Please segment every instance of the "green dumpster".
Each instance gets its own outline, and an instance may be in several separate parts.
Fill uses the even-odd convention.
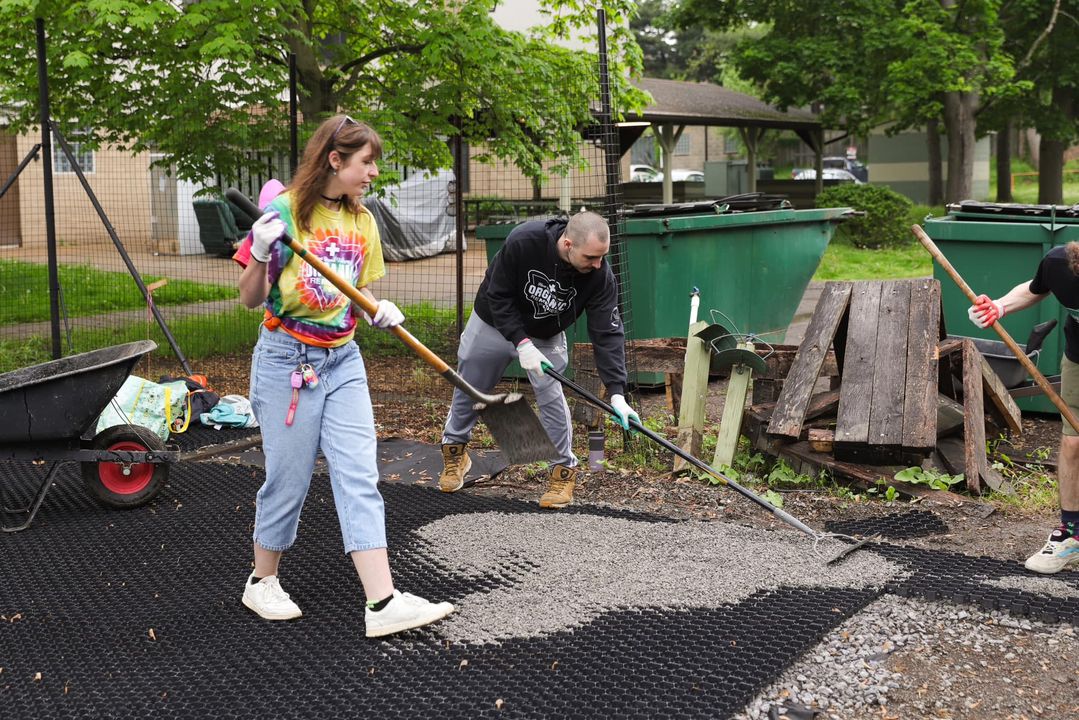
[[[949,206],[948,216],[926,219],[924,226],[926,232],[974,292],[998,298],[1020,283],[1032,279],[1041,257],[1053,247],[1079,239],[1079,219],[1069,207],[1001,205],[969,202]],[[1064,347],[1063,328],[1068,317],[1062,306],[1051,296],[1033,307],[1005,318],[1001,324],[1017,343],[1024,344],[1034,326],[1050,319],[1056,319],[1059,325],[1045,340],[1037,363],[1040,371],[1047,376],[1058,374]],[[947,273],[934,263],[934,275],[941,283],[945,326],[948,334],[999,340],[999,336],[990,328],[980,330],[970,323],[967,313],[970,303]],[[1044,395],[1016,399],[1021,409],[1039,412],[1059,412]]]
[[[706,213],[665,216],[654,211],[643,217],[627,216],[623,233],[629,306],[627,316],[628,339],[682,337],[688,332],[691,290],[700,288],[699,320],[715,321],[734,331],[759,335],[767,342],[780,344],[837,224],[850,212],[850,208],[788,209],[751,212]],[[477,227],[477,237],[485,240],[489,262],[516,224]],[[588,342],[586,322],[581,321],[567,334],[570,342]],[[651,383],[662,381],[654,373],[639,373],[638,382]],[[712,317],[711,310],[723,312]]]

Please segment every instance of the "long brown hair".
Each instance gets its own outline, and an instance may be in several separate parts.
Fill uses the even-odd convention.
[[[302,160],[288,188],[293,194],[293,211],[298,230],[305,233],[310,231],[310,222],[316,205],[319,201],[326,185],[334,171],[329,160],[330,151],[337,150],[344,164],[355,153],[370,144],[374,160],[380,159],[382,151],[382,142],[377,132],[365,123],[353,120],[346,115],[338,114],[328,119],[321,124],[306,144]],[[348,196],[342,208],[355,215],[363,211],[359,196]]]

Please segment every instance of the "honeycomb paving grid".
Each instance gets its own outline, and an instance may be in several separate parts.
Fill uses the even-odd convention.
[[[826,521],[825,530],[829,532],[866,537],[879,534],[886,538],[899,539],[922,537],[947,533],[949,528],[940,518],[931,512],[923,510],[915,510],[901,513],[890,513],[880,517],[846,521]]]
[[[486,645],[448,643],[431,630],[412,631],[381,642],[364,639],[360,587],[341,549],[336,517],[326,482],[313,484],[296,547],[286,556],[289,589],[304,607],[304,621],[270,624],[253,617],[237,600],[249,564],[253,494],[262,478],[259,470],[214,463],[175,465],[167,488],[152,505],[123,513],[98,507],[86,498],[75,466],[64,470],[32,529],[0,538],[0,614],[10,619],[0,629],[0,716],[13,718],[160,717],[313,717],[363,714],[390,717],[729,717],[841,622],[881,595],[879,591],[779,588],[718,609],[612,609],[580,628]],[[383,485],[396,583],[423,596],[453,600],[509,582],[498,575],[465,578],[426,554],[413,531],[450,513],[474,512],[534,513],[534,504],[474,496],[446,495],[420,487]],[[978,583],[1018,572],[1016,564],[883,545],[872,550],[916,571],[887,591],[969,603],[978,595],[1009,606],[1044,598]],[[42,468],[6,463],[0,476],[25,487]],[[668,522],[634,513],[576,507],[571,512]],[[1073,602],[1046,607],[1067,622],[1076,608]]]

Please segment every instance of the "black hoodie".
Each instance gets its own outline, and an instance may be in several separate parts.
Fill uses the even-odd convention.
[[[474,310],[481,319],[494,327],[515,346],[526,337],[548,339],[567,329],[582,313],[587,312],[589,336],[593,344],[596,368],[600,377],[610,394],[624,394],[627,380],[624,350],[624,331],[618,309],[618,285],[609,264],[605,258],[599,268],[583,274],[559,257],[557,243],[564,233],[567,220],[558,218],[525,222],[510,232],[503,246],[490,263],[476,296]]]

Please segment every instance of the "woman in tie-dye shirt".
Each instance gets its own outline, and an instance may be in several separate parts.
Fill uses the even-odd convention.
[[[306,146],[303,160],[288,188],[270,202],[234,258],[244,269],[239,282],[241,302],[252,308],[262,305],[266,311],[252,360],[250,396],[261,429],[267,476],[257,495],[254,530],[254,570],[244,587],[243,604],[266,620],[286,620],[301,617],[300,608],[281,587],[277,575],[281,554],[292,546],[319,448],[326,458],[346,553],[351,556],[366,594],[366,635],[373,638],[432,623],[454,611],[451,603],[432,603],[394,588],[388,560],[383,500],[377,488],[376,434],[364,363],[354,338],[359,314],[373,327],[387,329],[402,323],[404,316],[390,300],[376,300],[367,286],[385,274],[378,227],[360,200],[377,174],[382,142],[373,128],[340,114],[321,124]],[[378,312],[370,318],[280,239],[286,232],[377,305]]]

